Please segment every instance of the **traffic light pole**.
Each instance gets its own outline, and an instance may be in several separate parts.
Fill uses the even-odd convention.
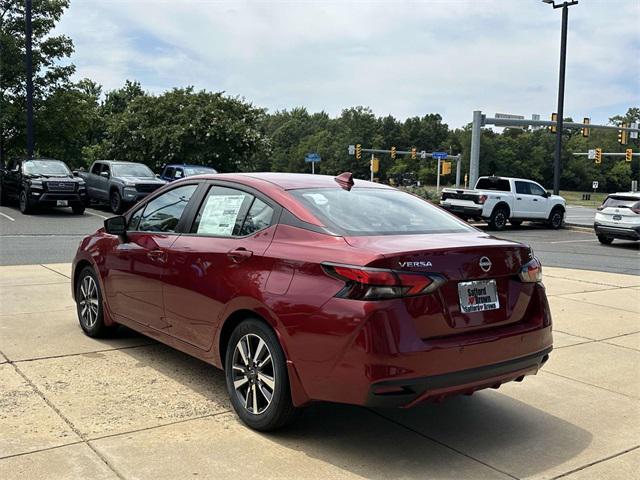
[[[557,116],[557,126],[555,148],[554,167],[553,190],[554,195],[559,195],[560,186],[561,168],[562,139],[563,129],[563,117],[565,81],[566,59],[567,28],[568,24],[568,6],[579,3],[576,1],[570,3],[565,1],[562,5],[562,19],[561,42],[560,56],[559,79],[558,93]]]

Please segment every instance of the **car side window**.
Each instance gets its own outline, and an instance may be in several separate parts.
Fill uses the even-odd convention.
[[[257,198],[255,198],[240,230],[240,235],[243,236],[257,232],[270,226],[274,211],[269,205]]]
[[[182,214],[198,185],[186,185],[168,191],[150,201],[145,207],[139,219],[137,231],[158,232],[166,233],[169,232],[174,232]],[[132,218],[131,224],[138,213],[138,212],[136,212]]]
[[[544,196],[544,195],[546,191],[543,189],[538,185],[533,183],[529,183],[529,185],[530,191],[532,195]]]
[[[163,175],[163,177],[168,178],[173,178],[174,172],[174,168],[172,167],[167,167],[164,172]]]
[[[531,185],[527,182],[517,181],[515,181],[516,193],[521,194],[530,194],[530,190],[529,185]]]
[[[95,162],[91,170],[91,173],[94,174],[98,175],[100,174],[100,170],[102,166],[102,164],[98,162]]]
[[[175,174],[172,176],[176,179],[180,179],[184,177],[184,173],[182,169],[180,168],[176,168],[175,170]]]
[[[104,173],[105,172],[109,174],[110,176],[110,165],[106,164],[103,164],[102,168],[100,172],[100,174]]]
[[[254,198],[253,196],[245,192],[235,189],[226,187],[212,186],[206,196],[198,212],[191,229],[191,233],[224,237],[240,236],[240,231],[248,210]]]

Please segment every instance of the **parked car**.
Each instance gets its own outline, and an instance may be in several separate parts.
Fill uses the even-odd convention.
[[[11,200],[17,200],[22,214],[30,214],[39,206],[51,206],[66,207],[70,206],[74,214],[83,214],[85,209],[86,195],[85,182],[73,176],[72,172],[64,162],[52,159],[23,159],[12,162],[7,169],[0,170],[0,204],[4,205]]]
[[[635,240],[640,240],[640,192],[622,192],[608,195],[602,204],[597,210],[594,223],[594,229],[598,239],[603,244],[611,244],[614,239]]]
[[[558,229],[562,226],[566,209],[566,202],[564,198],[549,193],[540,184],[526,179],[490,176],[479,178],[473,190],[466,189],[448,188],[443,189],[440,204],[443,208],[463,219],[486,220],[492,230],[504,230],[508,221],[515,226],[519,226],[523,221],[544,222],[551,228]]]
[[[80,324],[87,336],[101,336],[120,323],[223,369],[231,402],[239,417],[252,428],[269,431],[293,421],[302,407],[316,400],[371,406],[409,407],[423,401],[492,387],[536,373],[548,358],[552,346],[551,317],[541,277],[541,265],[526,244],[496,239],[418,197],[381,184],[352,179],[350,172],[337,177],[280,173],[210,175],[172,182],[121,216],[106,219],[104,228],[82,240],[73,263],[72,286]]]
[[[88,172],[77,172],[78,176],[86,182],[89,200],[108,204],[114,213],[119,214],[129,205],[133,204],[162,186],[167,182],[156,177],[152,171],[144,164],[130,162],[107,160],[101,160],[93,163]]]
[[[160,174],[160,178],[169,182],[191,176],[206,174],[214,174],[219,173],[213,168],[199,165],[181,164],[171,164],[165,166]]]

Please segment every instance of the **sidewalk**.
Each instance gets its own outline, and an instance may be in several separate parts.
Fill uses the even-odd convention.
[[[69,287],[69,264],[0,267],[0,479],[181,479],[272,478],[311,479],[392,478],[511,479],[516,478],[631,479],[640,466],[640,277],[545,267],[545,279],[554,320],[555,349],[541,373],[517,383],[408,410],[372,410],[328,403],[311,407],[292,429],[274,434],[258,434],[242,426],[231,412],[222,371],[126,330],[116,339],[94,340],[84,336],[78,325]]]

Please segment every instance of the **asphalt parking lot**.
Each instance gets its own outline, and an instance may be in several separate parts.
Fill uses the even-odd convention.
[[[554,351],[539,375],[469,396],[456,397],[439,404],[424,404],[410,410],[376,410],[324,403],[309,408],[294,427],[274,434],[259,434],[242,426],[231,411],[221,371],[123,328],[115,338],[99,340],[87,338],[79,328],[69,286],[70,264],[0,266],[0,479],[165,479],[188,478],[211,479],[241,478],[342,479],[352,478],[487,479],[560,478],[572,479],[636,479],[640,458],[640,276],[547,267],[544,274],[554,320]]]
[[[93,232],[102,226],[104,219],[113,215],[107,209],[88,208],[83,216],[74,216],[69,208],[57,208],[46,210],[35,215],[24,216],[14,206],[1,206],[0,211],[0,265],[14,265],[70,262],[82,237]],[[597,270],[602,271],[640,275],[640,242],[616,241],[610,246],[601,246],[590,229],[577,230],[563,229],[559,231],[549,230],[541,226],[525,222],[521,228],[508,227],[505,231],[497,233],[489,232],[497,236],[530,244],[545,266],[550,266]],[[576,215],[581,218],[588,214],[588,209],[578,208]],[[483,224],[480,228],[487,229]]]

